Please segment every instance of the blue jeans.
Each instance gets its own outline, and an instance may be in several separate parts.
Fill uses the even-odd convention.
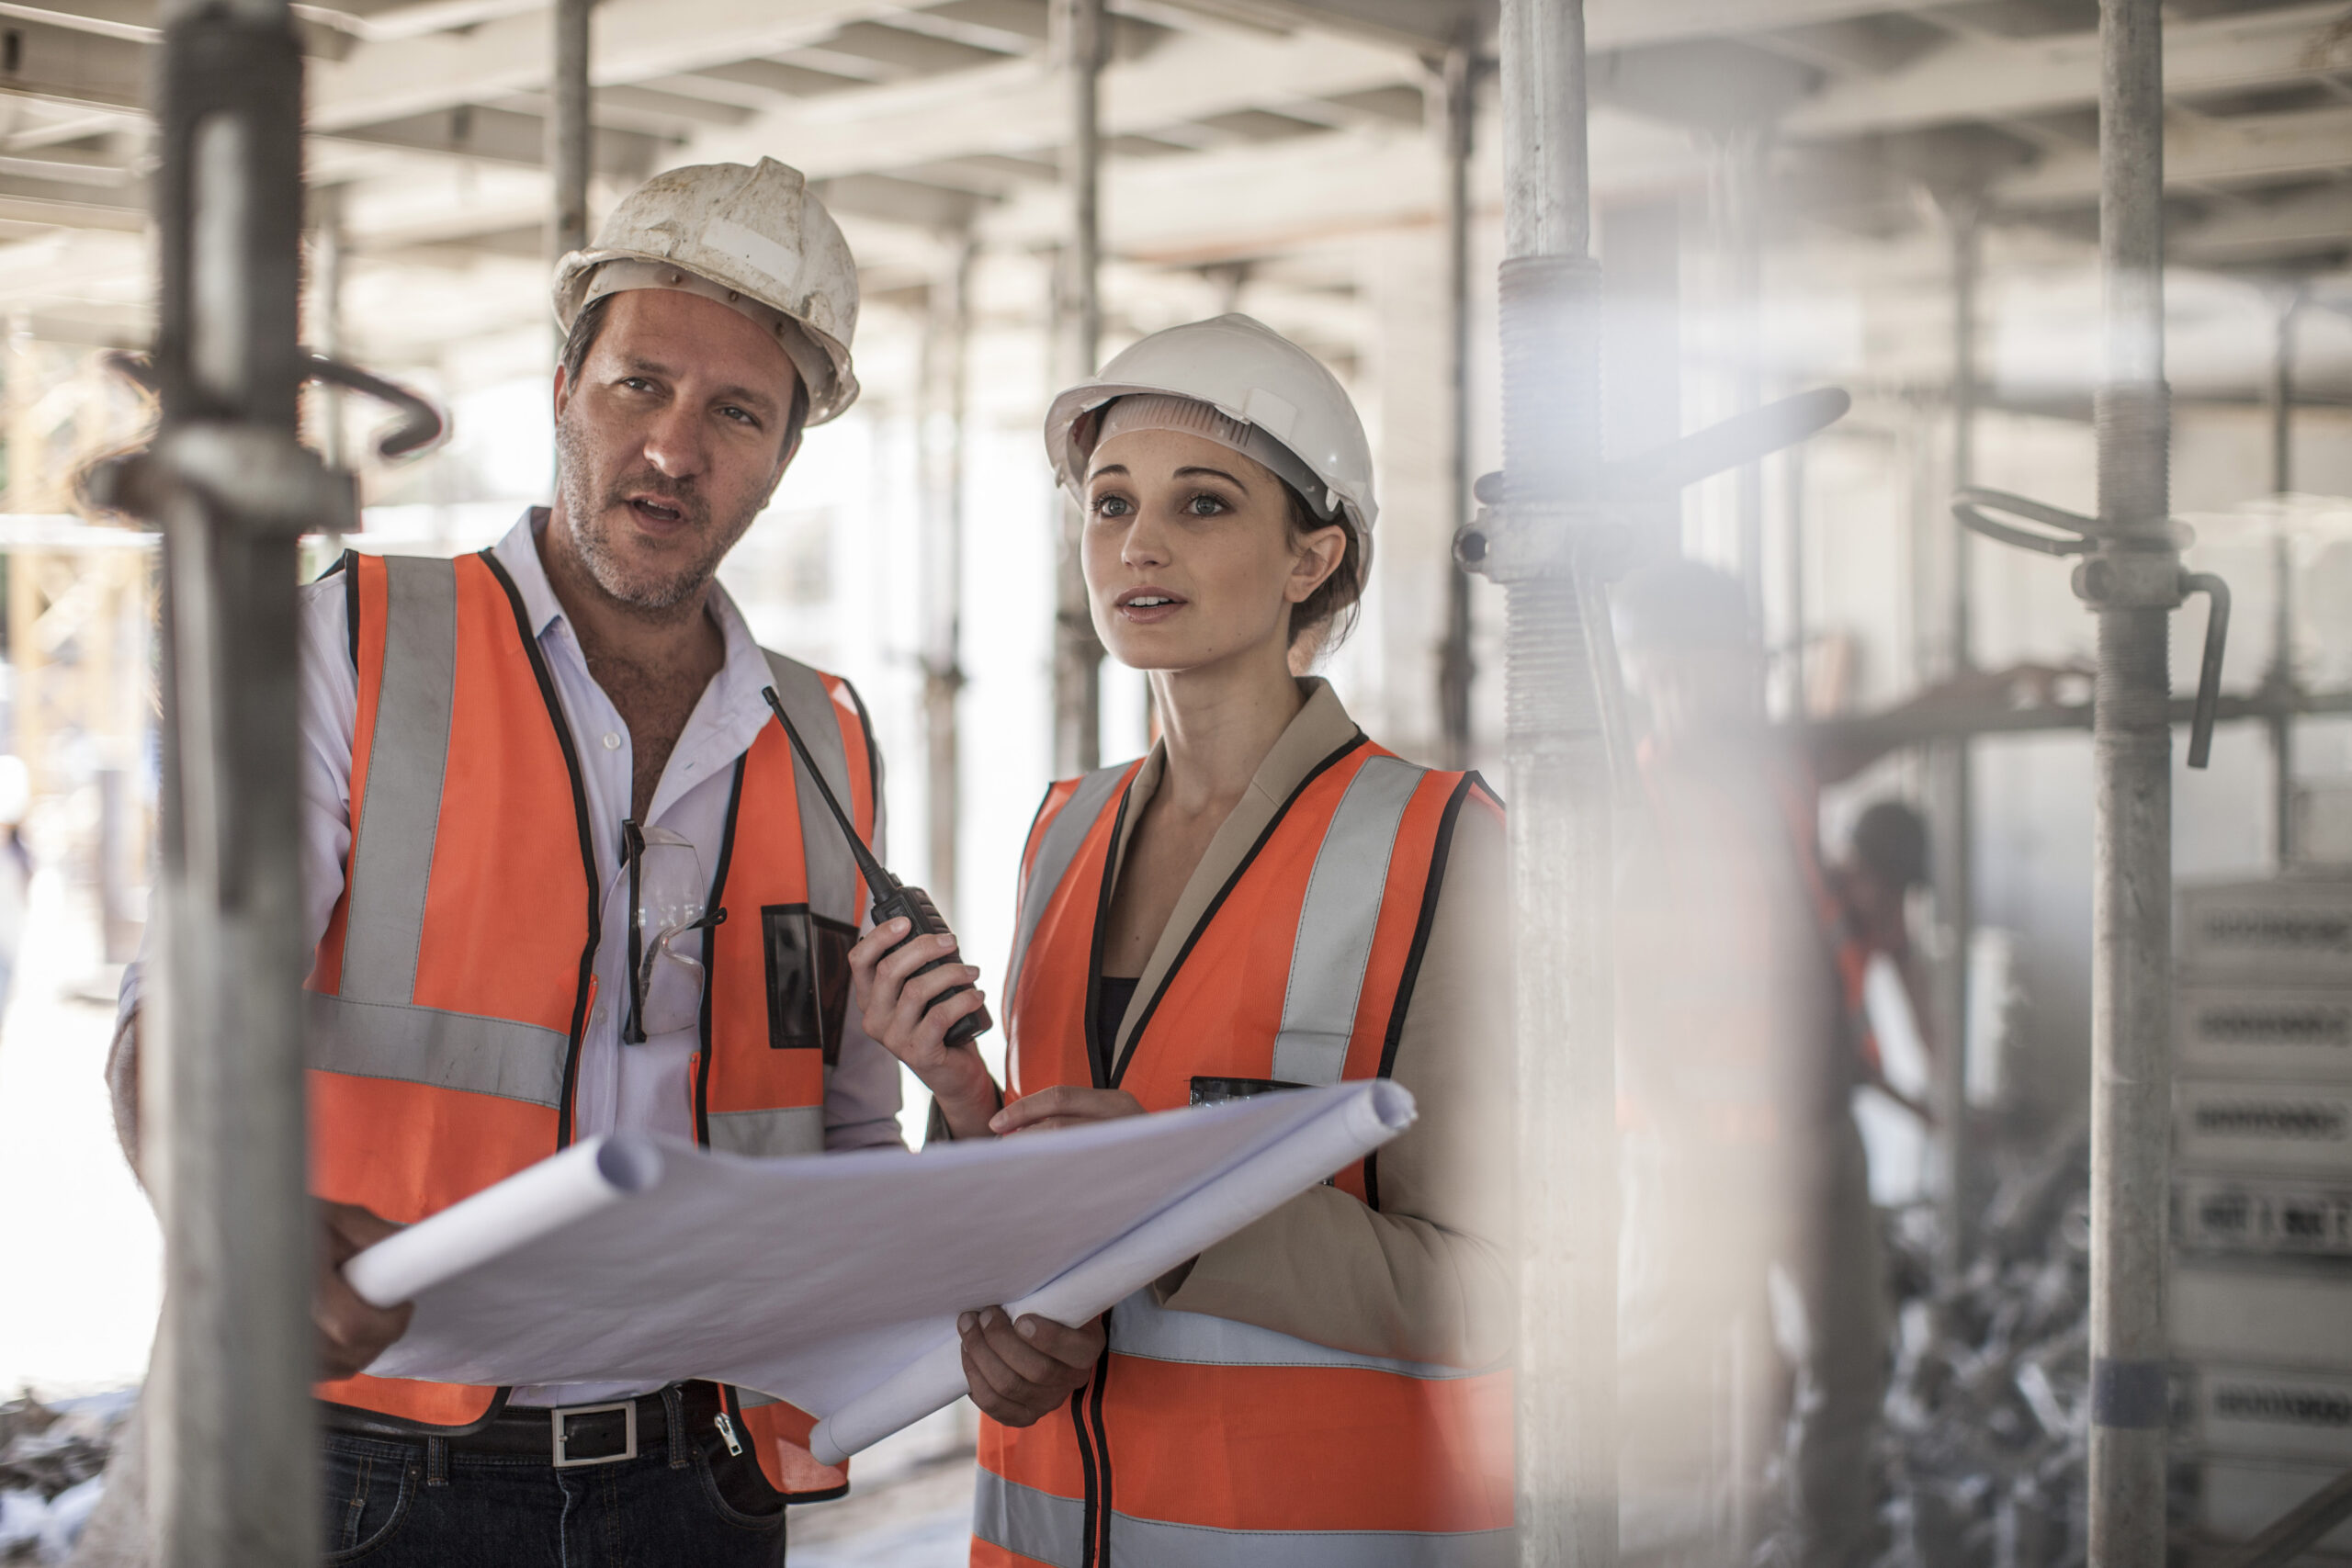
[[[706,1568],[774,1568],[785,1560],[785,1507],[749,1452],[735,1457],[693,1432],[622,1461],[558,1470],[547,1459],[455,1451],[446,1443],[381,1438],[330,1430],[324,1436],[326,1562],[389,1568],[648,1568],[674,1564]]]

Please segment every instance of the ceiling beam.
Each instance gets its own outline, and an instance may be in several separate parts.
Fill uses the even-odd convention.
[[[370,125],[347,127],[334,133],[334,140],[536,168],[544,166],[546,134],[543,116],[511,109],[462,106]],[[650,174],[674,141],[631,130],[598,127],[594,133],[594,167],[596,173],[617,179],[639,180]]]
[[[1790,111],[1781,123],[1782,134],[1796,139],[1828,139],[1955,121],[1996,119],[2097,103],[2099,85],[2099,43],[2095,32],[2028,39],[1975,38],[1959,40],[1885,75],[1840,78]],[[2170,24],[2165,28],[2165,89],[2171,97],[2297,82],[2352,69],[2352,37],[2335,28],[2345,11],[2340,0],[2267,12]]]
[[[2217,118],[2173,115],[2166,125],[2163,164],[2167,189],[2260,185],[2352,167],[2352,104],[2314,110]],[[2078,204],[2096,197],[2100,187],[2098,152],[2088,149],[2050,155],[2035,165],[1997,181],[1993,187],[2001,207],[2011,209],[2030,209]]]
[[[782,106],[741,129],[699,135],[691,147],[694,158],[753,158],[765,152],[819,176],[888,172],[944,158],[1028,152],[1058,146],[1068,135],[1068,84],[1046,62],[1030,59],[940,78]],[[1221,30],[1172,35],[1144,58],[1117,62],[1104,72],[1101,93],[1104,137],[1140,133],[1242,109],[1282,109],[1283,104],[1392,85],[1410,67],[1394,51],[1352,39],[1306,34],[1258,39],[1241,48]]]
[[[309,123],[313,130],[334,130],[545,87],[551,52],[548,13],[543,10],[493,19],[464,32],[438,33],[360,44],[341,62],[318,62],[311,72]],[[888,10],[883,0],[602,0],[595,9],[592,74],[599,85],[623,85],[770,55],[820,40],[842,25]]]
[[[17,17],[0,17],[0,92],[117,108],[138,108],[145,102],[150,73],[150,44],[129,38],[83,30]]]
[[[2239,205],[2182,228],[2170,235],[2169,249],[2178,260],[2212,265],[2249,264],[2279,257],[2302,257],[2332,250],[2352,250],[2352,183],[2304,193],[2269,205]]]

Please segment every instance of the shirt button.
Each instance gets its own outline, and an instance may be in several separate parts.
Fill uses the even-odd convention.
[[[607,750],[616,750],[621,743],[619,736],[614,732],[606,732],[602,739],[602,743]]]

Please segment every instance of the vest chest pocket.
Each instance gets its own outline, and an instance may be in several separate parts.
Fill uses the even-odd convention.
[[[776,1050],[818,1049],[828,1066],[838,1062],[842,1028],[852,987],[848,953],[857,935],[854,926],[813,912],[806,904],[763,907],[761,911],[762,941],[764,956],[770,1047]]]

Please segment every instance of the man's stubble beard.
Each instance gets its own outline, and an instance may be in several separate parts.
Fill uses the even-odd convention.
[[[659,616],[694,609],[723,560],[765,506],[766,495],[756,496],[737,515],[714,527],[707,500],[698,492],[684,491],[643,468],[621,475],[611,489],[597,494],[593,477],[598,468],[596,445],[566,412],[555,424],[559,487],[575,551],[593,581],[610,598],[635,610]],[[658,574],[632,567],[614,544],[609,518],[627,508],[626,493],[634,491],[650,492],[681,507],[708,545],[701,555],[674,571]]]

